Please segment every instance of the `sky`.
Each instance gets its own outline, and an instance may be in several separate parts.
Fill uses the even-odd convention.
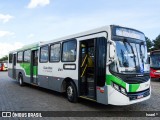
[[[107,25],[113,24],[123,26],[134,28],[143,32],[146,36],[152,40],[156,38],[160,33],[160,0],[1,0],[0,3],[0,58],[8,54],[8,52],[21,47],[24,45],[31,44],[37,42],[43,41],[47,41],[81,32],[100,27]]]

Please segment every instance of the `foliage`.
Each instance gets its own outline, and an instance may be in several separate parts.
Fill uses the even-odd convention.
[[[8,60],[8,56],[7,55],[1,58],[0,59],[1,63],[3,61],[7,61]]]
[[[154,41],[153,39],[154,50],[160,49],[160,35],[158,35]]]
[[[152,49],[153,45],[153,44],[151,40],[147,37],[145,37],[147,46],[147,51],[150,52],[153,48]]]

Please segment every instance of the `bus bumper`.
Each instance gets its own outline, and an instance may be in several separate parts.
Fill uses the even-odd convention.
[[[120,105],[118,106],[123,105],[128,105],[144,101],[150,98],[151,94],[151,86],[149,89],[142,92],[139,92],[125,95],[114,89],[113,87],[109,86],[108,86],[110,90],[109,94],[108,95],[108,104],[115,105]]]

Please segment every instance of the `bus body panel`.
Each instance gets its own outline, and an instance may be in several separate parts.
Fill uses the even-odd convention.
[[[153,50],[155,51],[151,51],[148,58],[150,62],[150,77],[153,79],[160,79],[160,65],[159,67],[160,63],[160,50]]]
[[[34,50],[39,50],[38,59],[38,63],[37,70],[38,71],[34,70],[36,72],[37,76],[32,75],[34,76],[32,77],[37,78],[36,86],[37,84],[37,86],[53,90],[60,92],[65,92],[66,88],[65,87],[65,79],[69,79],[73,80],[74,84],[76,85],[77,91],[79,97],[88,98],[88,96],[83,95],[80,90],[82,90],[81,86],[82,86],[81,80],[83,76],[83,72],[85,72],[85,67],[83,71],[80,63],[80,54],[81,46],[83,43],[87,45],[91,43],[86,41],[93,40],[94,46],[94,50],[96,47],[96,42],[97,38],[103,37],[107,40],[106,49],[106,74],[105,85],[103,86],[98,86],[97,83],[98,79],[94,79],[94,84],[95,94],[94,92],[95,97],[89,97],[89,99],[93,100],[99,103],[105,104],[105,105],[109,104],[118,105],[127,105],[139,102],[146,100],[150,98],[150,92],[149,95],[143,97],[143,95],[137,93],[142,93],[140,92],[144,91],[144,95],[149,93],[148,92],[147,90],[151,91],[150,84],[150,79],[146,82],[134,84],[129,84],[118,77],[111,74],[108,64],[110,62],[109,59],[109,53],[110,49],[109,46],[111,41],[111,28],[109,25],[108,27],[104,27],[97,29],[89,31],[59,39],[47,42],[36,44],[37,48],[36,49],[32,47],[24,49],[26,50],[30,49],[31,51]],[[40,51],[40,47],[43,46],[47,45],[49,46],[55,43],[60,43],[61,47],[63,42],[71,40],[72,39],[76,40],[76,61],[72,62],[62,62],[61,60],[58,62],[50,62],[42,63],[39,61]],[[24,82],[32,84],[35,84],[32,80],[30,71],[33,64],[16,63],[15,67],[12,63],[9,63],[9,68],[8,73],[9,77],[13,78],[13,68],[16,69],[16,73],[15,77],[18,81],[18,79],[20,72],[23,76],[23,78]],[[125,88],[127,93],[135,94],[137,98],[134,100],[130,100],[129,96],[123,94],[119,91],[114,89],[112,85],[114,83],[115,83],[121,87]],[[22,49],[13,52],[13,54],[17,54],[17,52],[22,51],[24,50]],[[68,68],[72,68],[73,69],[68,69]],[[61,49],[62,52],[62,47]]]
[[[151,95],[146,96],[148,97],[139,98],[141,99],[132,100],[132,101],[126,96],[122,94],[116,90],[111,86],[108,86],[109,93],[108,94],[108,104],[117,105],[128,105],[136,103],[149,99]],[[150,87],[150,91],[151,93],[151,89]]]

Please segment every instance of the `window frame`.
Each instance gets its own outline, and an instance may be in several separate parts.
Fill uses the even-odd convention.
[[[66,40],[62,42],[61,53],[61,61],[64,62],[76,62],[77,56],[77,40],[75,39],[68,39],[70,40]],[[70,42],[71,41],[75,41],[76,43],[76,56],[74,61],[63,61],[63,47],[64,43]]]
[[[23,63],[23,58],[24,58],[23,51],[21,51],[17,52],[17,64],[18,63]],[[22,60],[20,62],[18,58],[19,55],[18,54],[21,53],[22,53]]]
[[[48,44],[46,45],[40,46],[39,58],[39,62],[42,63],[48,63],[50,58],[49,57],[50,52],[49,54],[50,48]],[[44,47],[48,47],[48,56],[47,61],[42,62],[41,59],[41,49]]]
[[[26,63],[31,63],[31,50],[29,49],[24,51],[23,52],[23,62]],[[26,51],[30,51],[30,61],[25,61],[24,56],[25,58],[25,53]]]
[[[61,50],[62,52],[61,46],[62,46],[61,43],[62,42],[58,42],[50,44],[49,49],[49,62],[53,63],[57,63],[61,61]],[[59,47],[60,47],[59,60],[57,61],[51,61],[51,46],[53,46],[57,44],[61,45]]]
[[[9,53],[9,63],[13,63],[13,53]],[[12,59],[11,57],[12,55]]]

